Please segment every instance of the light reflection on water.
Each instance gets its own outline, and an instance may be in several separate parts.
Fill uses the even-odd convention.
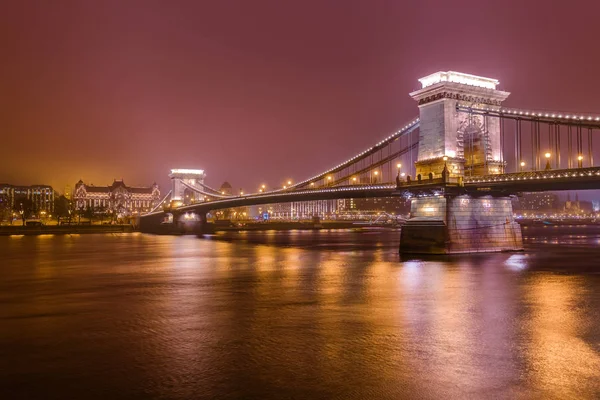
[[[527,253],[466,255],[454,257],[410,257],[402,262],[397,253],[398,232],[381,231],[281,232],[223,234],[206,239],[135,234],[0,238],[1,269],[0,296],[0,396],[4,398],[261,398],[337,398],[341,399],[386,398],[596,398],[600,396],[600,277],[598,231],[570,232],[552,229],[552,236],[527,230]]]

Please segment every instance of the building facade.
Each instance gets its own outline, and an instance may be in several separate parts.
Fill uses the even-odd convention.
[[[54,201],[58,194],[50,185],[42,185],[20,186],[8,184],[0,184],[0,201],[2,206],[15,212],[19,212],[23,200],[29,200],[32,213],[37,216],[41,212],[51,214],[54,210]]]
[[[519,198],[518,204],[518,208],[522,211],[537,211],[550,212],[555,211],[559,209],[560,202],[558,197],[555,193],[547,192],[542,192],[538,193],[523,193]]]
[[[75,186],[73,198],[77,210],[85,210],[89,208],[102,209],[121,217],[136,214],[148,212],[152,210],[160,201],[160,192],[157,184],[147,187],[137,187],[127,186],[123,180],[115,180],[110,186],[101,186],[87,185],[81,179]]]

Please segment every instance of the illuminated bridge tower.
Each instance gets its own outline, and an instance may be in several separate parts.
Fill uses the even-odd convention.
[[[172,203],[177,203],[182,204],[186,203],[185,193],[186,195],[186,189],[195,190],[203,190],[203,187],[205,176],[204,170],[194,169],[171,169],[171,173],[169,175],[172,183],[171,200]]]
[[[438,190],[432,190],[428,196],[414,197],[411,202],[411,217],[402,229],[400,251],[406,252],[445,254],[454,253],[521,250],[522,246],[521,228],[514,220],[511,199],[500,193],[485,192],[467,194],[462,188],[462,179],[466,176],[477,176],[503,173],[505,165],[502,152],[500,122],[498,118],[458,111],[457,107],[480,107],[497,110],[510,93],[497,90],[498,80],[449,71],[436,73],[419,79],[423,87],[409,95],[418,102],[420,114],[420,127],[418,159],[415,164],[417,177],[430,182],[440,182]]]
[[[504,169],[502,154],[499,118],[479,116],[457,111],[457,106],[470,107],[484,107],[497,110],[510,93],[497,90],[498,80],[465,74],[449,71],[451,72],[439,72],[420,79],[423,88],[409,95],[418,102],[420,114],[420,130],[418,160],[416,164],[417,173],[425,177],[431,172],[435,175],[440,175],[445,163],[443,158],[446,157],[449,171],[452,176],[474,176],[503,173]]]

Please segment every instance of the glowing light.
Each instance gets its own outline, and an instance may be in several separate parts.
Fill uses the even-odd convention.
[[[332,179],[331,175],[330,177],[329,175],[327,178],[328,181],[331,181]]]
[[[401,163],[398,163],[397,166],[398,169],[402,168],[401,167]]]
[[[290,181],[289,179],[287,182],[288,185],[291,185],[292,183],[291,179]]]
[[[583,156],[581,155],[579,155],[578,158],[579,161],[583,160]]]
[[[186,174],[199,175],[203,175],[204,173],[204,171],[199,169],[171,169],[171,174]]]
[[[523,167],[525,166],[525,162],[523,161],[522,160],[520,164],[522,168]]]
[[[482,77],[453,71],[444,72],[440,71],[419,79],[419,81],[422,85],[422,89],[441,82],[451,82],[468,85],[491,89],[495,89],[499,82],[499,81],[495,79]]]
[[[379,172],[378,171],[374,171],[374,175],[376,175],[377,176]]]
[[[452,157],[452,158],[456,156],[456,151],[451,150],[447,150],[446,153],[446,154],[448,157]]]
[[[551,157],[551,153],[547,152],[546,154],[545,152],[545,158],[550,158]]]

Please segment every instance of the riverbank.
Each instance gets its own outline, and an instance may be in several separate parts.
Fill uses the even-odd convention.
[[[364,228],[376,228],[385,227],[390,228],[395,227],[389,224],[371,224],[362,222],[350,221],[325,221],[320,223],[306,222],[274,222],[252,223],[245,223],[237,226],[214,224],[214,231],[254,231],[285,230],[304,230],[327,229],[341,229]]]
[[[100,233],[127,233],[135,231],[133,225],[43,225],[41,226],[0,226],[0,236],[21,235],[63,234],[77,234]]]

